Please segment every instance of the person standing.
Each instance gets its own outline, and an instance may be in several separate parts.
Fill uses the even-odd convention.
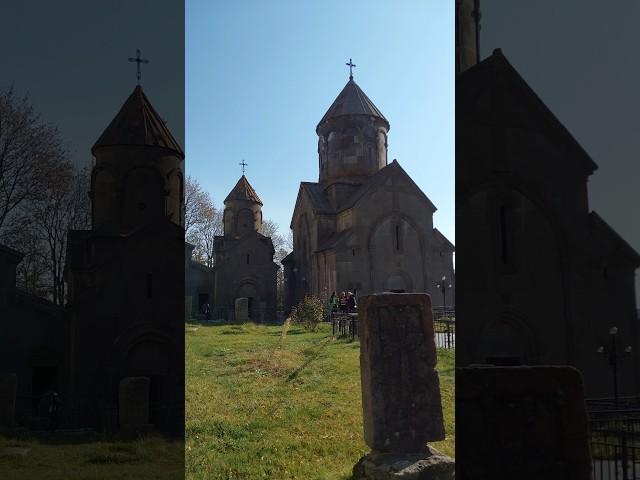
[[[52,391],[50,394],[49,403],[47,411],[48,416],[49,420],[49,428],[53,431],[58,429],[59,421],[59,416],[58,418],[60,400],[56,391]]]
[[[338,299],[335,291],[333,291],[329,299],[329,309],[330,313],[334,313],[337,311],[338,307]]]
[[[348,291],[347,296],[347,310],[350,314],[351,313],[355,312],[356,306],[355,297],[353,293]]]
[[[339,304],[341,314],[342,313],[346,313],[347,311],[347,301],[346,294],[343,290],[340,295]]]

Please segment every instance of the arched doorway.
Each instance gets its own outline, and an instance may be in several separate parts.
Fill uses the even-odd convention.
[[[255,321],[257,317],[256,312],[258,307],[260,303],[260,297],[258,287],[252,282],[244,282],[238,289],[235,298],[248,298],[248,312],[249,318],[253,321]]]
[[[534,354],[534,345],[537,343],[533,337],[533,333],[521,322],[514,319],[505,317],[491,322],[482,329],[478,342],[478,352],[480,360],[484,363],[501,366],[511,366],[535,363]]]

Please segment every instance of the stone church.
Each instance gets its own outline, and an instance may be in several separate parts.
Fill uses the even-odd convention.
[[[457,279],[458,283],[456,364],[489,363],[502,365],[545,364],[573,365],[583,372],[586,396],[594,397],[613,396],[612,376],[609,354],[613,344],[610,332],[614,333],[617,350],[619,391],[622,396],[640,392],[640,363],[635,292],[635,271],[640,265],[640,256],[595,212],[589,208],[587,184],[597,165],[512,66],[500,49],[480,62],[478,44],[479,21],[478,1],[464,0],[456,2],[456,179]]]
[[[359,295],[382,291],[431,293],[435,305],[441,304],[442,295],[436,285],[445,275],[447,282],[449,305],[454,298],[453,245],[433,224],[434,205],[395,160],[389,163],[387,157],[387,137],[390,127],[388,121],[350,76],[349,80],[315,128],[318,138],[318,182],[301,182],[291,222],[294,241],[293,251],[284,259],[286,309],[290,308],[308,294],[326,298],[333,292],[351,290]]]
[[[10,359],[2,364],[17,377],[16,417],[24,424],[29,424],[29,418],[42,416],[36,403],[44,392],[56,390],[61,398],[61,427],[91,427],[112,432],[130,424],[131,416],[168,434],[182,435],[184,423],[184,234],[183,217],[184,153],[138,84],[92,148],[95,162],[91,177],[91,230],[69,231],[66,254],[65,279],[68,285],[68,300],[64,310],[50,306],[43,300],[37,301],[15,291],[15,266],[20,260],[19,253],[0,248],[4,303],[13,325],[1,339],[1,349]]]
[[[272,240],[261,233],[262,225],[262,202],[244,174],[224,200],[225,207],[223,215],[224,235],[215,237],[215,308],[227,319],[231,319],[231,311],[236,321],[247,321],[262,322],[276,320],[276,277],[279,266],[273,261],[274,251]],[[237,299],[247,299],[247,318],[235,318]]]

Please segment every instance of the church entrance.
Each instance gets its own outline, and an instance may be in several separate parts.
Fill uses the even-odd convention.
[[[248,317],[252,320],[254,319],[253,310],[253,297],[248,297]]]
[[[500,366],[515,366],[530,362],[531,352],[531,345],[527,340],[532,335],[527,335],[526,331],[521,323],[510,319],[502,319],[492,322],[483,329],[478,339],[479,357],[485,363]]]
[[[200,293],[198,296],[198,313],[202,313],[203,312],[203,308],[205,304],[209,304],[209,294],[205,293]]]
[[[165,382],[165,376],[150,376],[149,397],[149,423],[156,425],[162,425],[164,418],[163,411],[166,407],[163,403],[162,387]]]
[[[34,412],[38,414],[38,410],[41,402],[45,397],[45,395],[53,391],[57,391],[57,368],[54,366],[38,366],[33,367],[32,378],[32,404]]]

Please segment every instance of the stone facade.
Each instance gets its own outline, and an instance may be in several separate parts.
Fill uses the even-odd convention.
[[[202,315],[204,305],[208,304],[212,309],[215,296],[215,268],[207,266],[197,261],[192,258],[194,246],[185,242],[185,293],[189,307],[185,317],[198,318]]]
[[[333,291],[351,290],[361,294],[387,291],[432,293],[436,299],[442,297],[435,285],[445,275],[453,287],[447,292],[448,304],[453,304],[455,288],[453,268],[453,246],[433,225],[432,217],[436,208],[396,161],[387,163],[387,147],[388,121],[351,78],[318,125],[319,182],[301,182],[291,223],[294,240],[294,251],[283,260],[285,271],[285,305],[287,310],[309,293],[326,299]]]
[[[457,276],[459,291],[457,310],[457,364],[462,365],[473,363],[548,365],[573,365],[583,373],[586,396],[612,396],[612,375],[607,356],[595,353],[599,346],[610,347],[609,329],[614,326],[618,327],[617,342],[620,349],[618,372],[621,395],[636,394],[640,389],[640,356],[621,353],[625,345],[638,352],[638,325],[634,284],[640,257],[598,214],[589,209],[587,183],[597,165],[523,80],[500,51],[496,50],[491,56],[459,73],[456,84],[456,180]]]
[[[69,288],[69,398],[76,413],[75,423],[113,429],[117,424],[119,382],[126,377],[149,377],[149,421],[161,430],[179,434],[183,429],[184,371],[184,219],[184,153],[138,85],[114,119],[91,149],[96,160],[91,179],[92,230],[70,232],[65,273]]]
[[[274,321],[276,317],[276,277],[279,266],[273,261],[274,249],[271,239],[261,234],[262,222],[262,202],[243,174],[224,202],[224,235],[215,237],[215,298],[214,302],[216,311],[236,312],[237,299],[246,299],[248,320],[256,322]]]
[[[51,302],[16,288],[16,267],[22,259],[21,253],[0,244],[0,325],[3,333],[0,337],[0,378],[15,377],[13,418],[19,425],[32,425],[43,412],[38,408],[42,398],[49,392],[54,390],[65,394],[68,387],[68,374],[67,369],[69,350],[69,331],[63,308],[56,306]],[[63,410],[60,414],[65,415],[69,411]]]

